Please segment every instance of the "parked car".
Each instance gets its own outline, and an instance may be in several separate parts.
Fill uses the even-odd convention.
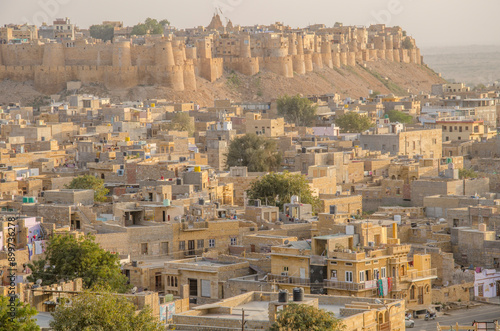
[[[405,319],[405,327],[408,328],[414,328],[414,326],[415,322],[407,316]]]

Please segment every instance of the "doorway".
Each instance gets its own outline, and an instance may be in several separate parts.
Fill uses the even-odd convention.
[[[189,295],[192,296],[198,296],[198,283],[197,279],[188,279],[189,289]]]

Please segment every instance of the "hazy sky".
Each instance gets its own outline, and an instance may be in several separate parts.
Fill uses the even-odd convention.
[[[330,26],[338,21],[348,25],[367,25],[371,23],[384,23],[389,26],[399,25],[417,39],[417,43],[421,46],[482,45],[500,45],[500,21],[497,16],[500,11],[500,1],[495,0],[343,0],[192,0],[5,0],[0,0],[0,23],[23,23],[27,21],[38,25],[45,20],[50,22],[57,17],[69,17],[81,28],[107,20],[123,21],[127,25],[132,25],[149,17],[160,19],[166,18],[177,28],[191,27],[208,24],[216,7],[220,7],[226,16],[236,24],[244,25],[267,24],[279,21],[294,27],[303,27],[309,24],[322,23]]]

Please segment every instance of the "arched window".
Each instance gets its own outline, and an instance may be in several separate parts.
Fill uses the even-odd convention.
[[[415,285],[412,285],[410,288],[410,300],[415,300],[415,293],[416,289]]]

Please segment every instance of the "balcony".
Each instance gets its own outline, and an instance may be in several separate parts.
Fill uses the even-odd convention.
[[[327,288],[340,290],[359,291],[374,289],[376,288],[376,281],[367,281],[363,283],[356,283],[340,281],[332,280],[324,280],[324,287]]]
[[[268,282],[278,283],[287,284],[301,285],[306,286],[310,286],[310,279],[306,278],[294,277],[289,276],[272,274],[268,274],[267,276]]]
[[[412,281],[428,279],[433,279],[437,278],[437,269],[433,268],[435,269],[429,269],[420,271],[415,269],[409,269],[407,275],[401,276],[400,277],[400,281]]]

